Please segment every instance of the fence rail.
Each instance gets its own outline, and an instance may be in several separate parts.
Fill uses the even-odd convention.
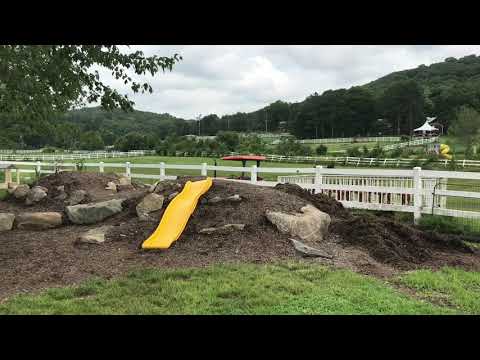
[[[151,150],[138,150],[126,152],[85,152],[81,151],[69,153],[55,154],[44,154],[38,151],[28,150],[32,152],[16,153],[4,153],[0,151],[0,161],[20,161],[24,160],[43,161],[54,161],[96,159],[116,158],[125,157],[135,157],[155,154],[155,151]]]
[[[364,142],[396,142],[401,141],[401,137],[397,136],[392,136],[388,137],[359,137],[337,138],[333,138],[311,139],[303,139],[298,141],[299,143],[306,144],[317,144],[340,143]]]
[[[246,172],[250,174],[250,180],[228,179],[229,180],[250,183],[256,185],[272,187],[279,183],[294,183],[312,192],[326,194],[335,198],[347,207],[361,209],[408,212],[413,213],[416,222],[423,214],[430,214],[475,219],[480,220],[480,205],[468,210],[448,205],[451,198],[473,199],[480,202],[480,173],[472,172],[423,170],[418,167],[409,170],[389,169],[360,169],[356,168],[342,169],[325,168],[318,166],[307,168],[280,168],[259,167],[215,166],[206,164],[192,165],[168,164],[163,162],[155,164],[113,163],[98,162],[100,163],[85,163],[81,166],[103,172],[110,167],[113,171],[132,178],[152,179],[157,180],[175,179],[176,176],[166,175],[166,170],[189,170],[202,176],[207,176],[208,171],[218,171],[234,173]],[[19,166],[14,172],[40,175],[68,169],[79,169],[78,164],[72,163],[54,164],[46,162],[6,162]],[[447,180],[453,179],[467,181],[476,186],[474,191],[461,189],[449,190]],[[280,174],[276,181],[265,181],[258,178],[261,173]],[[153,169],[156,173],[144,174],[141,169]]]
[[[413,146],[418,146],[435,142],[438,140],[438,137],[432,137],[430,138],[424,138],[412,140],[411,141],[394,144],[387,145],[382,148],[386,151]]]

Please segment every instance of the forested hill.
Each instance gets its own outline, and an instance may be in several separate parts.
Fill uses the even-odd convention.
[[[454,118],[456,110],[461,106],[466,105],[480,111],[480,56],[471,55],[459,59],[451,58],[429,66],[421,65],[414,69],[395,72],[364,85],[346,89],[328,90],[321,94],[315,93],[298,103],[287,103],[279,100],[257,111],[219,116],[211,114],[201,119],[200,135],[214,135],[221,130],[249,132],[254,131],[289,131],[299,138],[330,137],[343,137],[359,135],[375,135],[408,134],[413,128],[422,124],[426,116],[436,116],[446,129]],[[122,111],[107,112],[99,108],[84,108],[44,122],[20,124],[4,120],[0,141],[0,147],[40,147],[48,145],[71,148],[75,147],[92,148],[102,144],[111,145],[126,134],[139,133],[158,140],[170,135],[198,134],[198,121],[180,119],[172,115],[137,111],[126,113]]]

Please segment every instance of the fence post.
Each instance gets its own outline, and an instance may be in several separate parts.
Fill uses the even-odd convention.
[[[421,217],[422,195],[422,188],[421,171],[421,167],[414,167],[413,170],[413,174],[414,204],[414,222],[416,225]]]
[[[104,171],[104,162],[100,162],[99,165],[99,172],[103,173]]]
[[[252,166],[251,175],[251,182],[252,184],[256,184],[257,182],[257,166],[255,165]]]
[[[131,166],[130,162],[126,162],[126,177],[130,178],[131,176],[131,169],[130,165]]]
[[[324,167],[320,165],[316,165],[318,166],[315,166],[315,177],[314,181],[315,191],[316,194],[320,193],[321,189],[321,185],[323,184],[323,178],[321,170]]]
[[[160,164],[160,181],[166,180],[165,179],[165,164],[166,163],[162,162]]]
[[[36,172],[38,177],[40,177],[41,171],[41,163],[42,162],[38,161],[36,163]]]
[[[201,166],[202,166],[201,169],[201,176],[207,176],[207,163],[202,163]]]

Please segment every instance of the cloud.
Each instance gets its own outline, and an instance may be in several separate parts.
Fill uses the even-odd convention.
[[[194,118],[199,114],[215,113],[220,116],[229,113],[254,111],[277,100],[292,102],[300,101],[315,91],[319,93],[329,89],[346,88],[367,83],[395,71],[403,70],[442,61],[448,57],[460,57],[473,54],[480,54],[480,45],[433,45],[402,46],[396,45],[376,45],[264,46],[199,45],[175,46],[152,45],[150,46],[136,45],[129,48],[122,46],[122,51],[142,51],[147,55],[171,56],[178,52],[184,60],[175,65],[172,72],[158,73],[155,77],[147,76],[134,76],[135,79],[149,82],[154,89],[154,94],[134,94],[120,81],[113,79],[108,71],[101,71],[102,80],[118,89],[122,93],[127,93],[136,103],[135,108],[139,110],[170,114],[185,118]]]

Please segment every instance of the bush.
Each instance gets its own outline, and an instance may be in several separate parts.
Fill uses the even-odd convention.
[[[358,146],[355,146],[348,149],[347,150],[347,156],[350,157],[360,157],[362,155]]]
[[[406,135],[402,135],[400,138],[401,142],[405,142],[410,141],[410,136]]]
[[[56,148],[52,147],[45,147],[42,151],[42,153],[49,154],[54,153],[56,152]]]
[[[326,146],[322,144],[318,146],[315,150],[316,154],[319,155],[326,155],[328,150],[327,146]]]
[[[459,235],[464,234],[469,231],[466,230],[464,225],[461,224],[454,218],[444,216],[424,215],[419,219],[418,227],[423,230],[433,231],[441,233],[451,234],[455,234]]]

